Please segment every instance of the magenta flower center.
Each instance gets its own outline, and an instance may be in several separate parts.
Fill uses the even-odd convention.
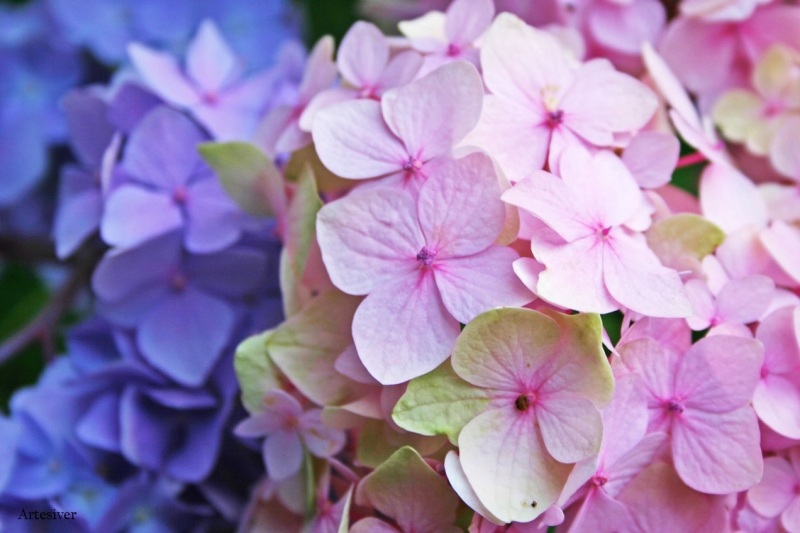
[[[186,188],[182,186],[178,186],[173,192],[172,197],[174,202],[178,204],[185,204],[188,199],[188,192]]]
[[[601,487],[605,485],[608,481],[608,479],[606,475],[602,474],[597,474],[591,478],[591,482],[593,485],[597,487]]]
[[[402,167],[405,171],[410,172],[418,170],[424,165],[420,160],[415,157],[411,156],[408,160],[403,163]]]
[[[423,266],[428,267],[432,264],[437,254],[437,252],[426,247],[423,247],[416,256],[416,258]]]
[[[457,45],[452,43],[450,43],[447,50],[447,55],[451,57],[459,56],[461,52],[461,48]]]
[[[219,94],[214,91],[207,91],[203,96],[203,101],[210,105],[216,105],[219,101]]]
[[[547,116],[548,120],[548,124],[552,127],[555,127],[563,121],[563,111],[559,109],[559,110],[550,111]]]
[[[684,412],[685,408],[684,403],[676,399],[671,399],[664,406],[667,411],[673,414],[680,414]]]

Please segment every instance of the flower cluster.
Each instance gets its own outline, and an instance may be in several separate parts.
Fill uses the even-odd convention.
[[[334,60],[339,82],[333,84],[332,42],[319,41],[305,74],[307,92],[294,108],[265,121],[255,142],[269,155],[292,151],[289,166],[306,165],[298,178],[291,174],[284,221],[288,273],[282,277],[283,295],[294,300],[285,323],[245,341],[237,352],[237,370],[250,417],[235,429],[238,435],[263,439],[267,487],[306,477],[305,531],[526,533],[551,528],[562,532],[800,532],[796,505],[800,348],[800,214],[793,154],[798,7],[732,1],[711,5],[686,0],[675,17],[657,2],[584,2],[533,9],[489,0],[458,0],[398,25],[403,37],[386,37],[371,23],[358,22],[345,34]],[[303,523],[284,494],[255,500],[246,524]],[[763,29],[781,18],[782,33]],[[257,179],[239,180],[252,189]]]
[[[181,62],[169,50],[173,28],[126,47],[132,70],[107,87],[89,86],[63,100],[77,162],[63,169],[55,235],[59,257],[78,256],[101,241],[105,249],[90,278],[98,316],[71,330],[66,357],[50,365],[37,387],[16,393],[10,419],[0,418],[0,515],[10,523],[19,506],[46,503],[58,511],[82,510],[81,531],[201,531],[235,522],[242,533],[536,533],[800,533],[800,160],[794,152],[800,129],[800,6],[747,0],[661,2],[650,0],[372,2],[366,8],[384,17],[420,15],[399,23],[400,36],[388,36],[370,22],[356,22],[338,44],[324,36],[303,59],[289,46],[269,70],[247,71],[215,21],[200,22]]]

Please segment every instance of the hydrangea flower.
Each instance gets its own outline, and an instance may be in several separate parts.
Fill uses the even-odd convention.
[[[562,155],[560,167],[561,179],[545,171],[536,171],[503,194],[504,201],[523,208],[547,224],[532,237],[531,246],[535,258],[546,266],[540,275],[528,259],[516,263],[515,268],[523,279],[539,279],[530,289],[545,300],[564,307],[586,312],[606,313],[624,307],[650,316],[683,317],[692,315],[692,309],[677,272],[664,267],[652,251],[637,236],[637,231],[649,227],[649,217],[641,218],[644,197],[630,173],[619,159],[609,151],[601,151],[592,157],[581,148],[571,148]]]
[[[317,232],[323,259],[334,284],[348,294],[368,295],[356,312],[353,322],[353,336],[359,356],[370,373],[384,385],[401,383],[432,370],[446,359],[460,330],[459,322],[466,323],[484,310],[503,305],[523,305],[532,299],[511,270],[511,264],[518,256],[513,250],[494,244],[505,225],[505,210],[499,198],[500,188],[493,163],[485,154],[473,153],[460,159],[443,161],[421,188],[417,201],[407,192],[381,188],[355,192],[322,208],[317,218]]]
[[[579,66],[571,59],[556,38],[545,32],[531,27],[510,14],[501,13],[495,20],[481,49],[481,60],[485,83],[491,94],[486,96],[480,123],[468,141],[484,148],[498,161],[512,182],[520,180],[533,170],[543,168],[547,160],[551,170],[557,169],[557,161],[564,149],[572,145],[605,147],[615,145],[615,135],[633,132],[643,127],[651,118],[657,106],[655,95],[645,86],[630,76],[617,72],[606,61],[596,60]]]
[[[756,388],[764,355],[761,343],[755,340],[721,335],[701,339],[684,354],[663,350],[655,340],[645,338],[626,343],[620,350],[621,356],[618,376],[632,371],[640,375],[648,392],[648,405],[650,412],[649,430],[668,432],[675,469],[683,481],[695,490],[711,494],[724,494],[748,489],[760,479],[763,467],[757,419],[750,402]]]
[[[501,522],[530,522],[555,503],[571,472],[571,465],[598,453],[603,437],[603,421],[599,410],[611,402],[614,387],[610,368],[601,350],[599,318],[595,315],[579,315],[572,317],[551,311],[545,314],[525,309],[500,309],[483,313],[467,325],[453,348],[452,369],[447,363],[429,375],[413,381],[394,411],[394,419],[401,427],[424,434],[445,433],[458,445],[465,479],[484,507]]]
[[[212,20],[205,20],[187,50],[185,72],[170,55],[133,42],[129,47],[129,54],[132,62],[148,86],[165,101],[186,110],[210,131],[217,140],[249,139],[254,133],[257,125],[267,108],[275,81],[275,71],[266,71],[246,79],[242,79],[243,66]]]
[[[321,421],[321,409],[312,409],[304,412],[299,402],[290,395],[280,390],[273,390],[264,395],[263,402],[264,410],[247,418],[236,426],[235,433],[241,437],[266,437],[263,446],[263,457],[270,479],[277,481],[285,480],[298,472],[302,466],[304,449],[318,457],[328,457],[338,452],[344,444],[344,433],[327,427]]]
[[[263,253],[248,247],[233,247],[214,254],[193,255],[182,252],[180,232],[172,232],[132,249],[111,249],[94,271],[92,285],[100,300],[101,314],[117,325],[136,328],[136,340],[142,354],[148,362],[178,382],[188,386],[198,386],[204,382],[230,339],[237,322],[237,312],[232,301],[255,291],[264,280],[267,259]]]
[[[185,228],[184,244],[189,251],[196,253],[216,252],[233,244],[240,236],[248,222],[245,215],[227,195],[209,167],[204,164],[196,146],[207,139],[198,127],[189,119],[177,111],[162,106],[150,112],[129,137],[121,165],[127,179],[108,195],[101,224],[101,233],[104,240],[113,246],[132,247],[176,230]]]
[[[780,523],[788,533],[797,533],[800,529],[800,497],[797,493],[797,488],[800,483],[800,449],[794,448],[788,452],[788,458],[778,457],[770,457],[764,460],[764,475],[761,481],[747,492],[747,500],[756,512],[767,518],[780,516]]]
[[[327,168],[339,176],[351,179],[363,179],[392,175],[389,183],[407,187],[416,192],[431,172],[429,162],[440,156],[447,155],[477,124],[481,111],[483,87],[476,69],[466,61],[455,61],[412,83],[385,93],[381,101],[363,100],[347,102],[321,110],[315,117],[312,134],[320,159]]]

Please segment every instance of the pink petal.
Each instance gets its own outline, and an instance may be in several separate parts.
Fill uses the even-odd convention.
[[[374,24],[358,20],[347,32],[341,42],[337,56],[337,65],[343,78],[357,88],[367,88],[375,86],[384,70],[389,59],[389,46],[385,36]]]
[[[195,37],[189,45],[186,54],[187,72],[202,90],[210,94],[215,94],[240,74],[241,66],[240,62],[212,20],[206,19],[202,23]]]
[[[318,457],[329,457],[339,452],[345,444],[345,435],[342,431],[325,426],[322,421],[321,416],[322,411],[319,409],[313,409],[306,412],[300,417],[299,422],[300,434],[304,443],[308,449],[310,453]]]
[[[238,436],[246,438],[251,438],[262,437],[274,432],[283,427],[285,420],[282,416],[277,415],[277,413],[270,411],[266,411],[249,417],[239,423],[234,429],[234,433]]]
[[[519,256],[515,251],[507,247],[493,245],[485,250],[471,256],[449,258],[436,263],[434,275],[446,308],[459,322],[466,324],[483,311],[498,307],[520,307],[530,302],[534,297],[523,285],[513,271],[512,264]]]
[[[131,43],[128,47],[128,53],[132,63],[147,85],[161,97],[171,103],[181,106],[191,106],[199,101],[200,97],[192,86],[188,83],[175,59],[169,54],[155,51],[138,43]]]
[[[768,374],[757,384],[753,398],[753,406],[760,420],[769,427],[781,435],[795,439],[800,439],[800,384],[790,376],[784,375]]]
[[[325,264],[333,282],[340,289],[351,294],[367,294],[380,287],[418,270],[421,266],[415,255],[426,245],[416,218],[416,208],[412,199],[406,192],[386,189],[374,189],[367,191],[357,191],[349,196],[326,205],[319,212],[317,218],[317,237]]]
[[[770,252],[776,263],[795,281],[800,282],[800,230],[782,221],[775,221],[770,227],[762,232],[760,236],[761,241],[766,249]]]
[[[545,264],[546,268],[540,275],[536,293],[544,299],[563,307],[585,312],[607,313],[618,309],[619,305],[612,297],[606,287],[603,277],[603,246],[598,245],[596,237],[592,235],[568,244],[558,245],[546,248],[539,241],[534,248],[534,255],[536,259]]]
[[[368,517],[362,519],[355,523],[349,531],[351,533],[399,533],[398,530],[377,518],[372,517]]]
[[[800,533],[800,497],[796,496],[781,516],[781,523],[788,533]]]
[[[542,104],[542,89],[550,85],[563,89],[569,86],[573,79],[573,67],[568,58],[563,47],[555,37],[544,31],[532,28],[511,13],[499,13],[485,37],[481,52],[481,62],[486,85],[492,94],[519,104],[536,108],[539,113],[544,117],[544,108]]]
[[[189,188],[189,199],[186,205],[186,210],[189,222],[185,237],[185,245],[188,251],[195,253],[208,253],[218,251],[235,243],[240,238],[245,220],[243,214],[238,207],[225,192],[220,183],[216,178],[201,180]]]
[[[723,413],[747,405],[751,400],[760,376],[760,371],[763,361],[763,347],[757,340],[728,336],[715,336],[702,339],[693,345],[684,355],[680,362],[676,377],[675,394],[685,399],[685,406],[713,413]]]
[[[301,105],[307,104],[314,96],[323,90],[329,88],[336,79],[338,73],[335,62],[333,62],[334,42],[333,38],[329,36],[323,36],[315,45],[309,54],[306,64],[304,73],[299,90]]]
[[[492,95],[485,95],[483,105],[483,110],[478,125],[467,137],[463,143],[481,147],[494,157],[501,166],[511,182],[520,181],[533,171],[544,167],[550,142],[551,130],[543,121],[543,115],[527,103],[508,100]]]
[[[377,383],[364,366],[359,357],[354,345],[351,345],[341,353],[336,359],[334,366],[335,370],[341,374],[353,380],[363,384],[374,385]]]
[[[759,440],[759,433],[757,419],[751,407],[746,406],[736,410],[722,413],[713,413],[688,408],[672,426],[672,448],[675,467],[682,480],[688,485],[696,490],[710,494],[727,494],[748,489],[761,479],[763,466]]]
[[[395,55],[389,62],[378,81],[377,86],[383,91],[408,84],[415,78],[422,65],[423,59],[421,55],[411,50],[406,50]]]
[[[726,322],[732,322],[747,324],[758,321],[770,305],[775,291],[775,284],[771,279],[765,276],[757,275],[731,281],[723,287],[717,296],[718,317]]]
[[[701,177],[699,193],[703,214],[727,233],[731,233],[750,224],[760,227],[766,226],[768,218],[766,206],[754,183],[731,166],[712,164],[705,169]]]
[[[514,261],[513,266],[514,272],[522,282],[532,293],[536,293],[540,273],[545,269],[544,265],[531,258],[523,257]]]
[[[628,75],[618,72],[606,61],[593,60],[587,63],[577,72],[575,81],[564,96],[561,105],[564,112],[564,124],[583,138],[597,145],[606,146],[613,142],[612,133],[630,132],[640,129],[650,120],[657,108],[657,99],[654,93],[642,83]]]
[[[632,175],[620,159],[612,151],[602,150],[593,155],[580,148],[567,148],[559,159],[561,179],[567,184],[575,199],[574,208],[580,210],[584,222],[595,230],[617,226],[627,222],[636,214],[644,200],[642,193]]]
[[[500,198],[501,191],[494,165],[491,159],[483,153],[477,152],[458,159],[449,159],[439,165],[422,187],[418,200],[419,220],[428,247],[437,251],[437,257],[456,257],[470,255],[484,250],[498,238],[505,223],[505,207]]]
[[[708,533],[714,531],[726,531],[726,522],[730,520],[730,510],[724,507],[725,500],[691,490],[680,479],[671,465],[661,462],[656,462],[648,468],[627,487],[618,499],[626,508],[632,518],[633,524],[622,531],[633,533],[651,532],[666,533]]]
[[[582,504],[575,505],[583,505],[576,515],[569,528],[569,533],[597,533],[601,531],[624,531],[624,527],[631,519],[626,507],[612,498],[603,490],[595,490],[590,493]]]
[[[471,44],[481,36],[490,25],[495,14],[494,0],[454,0],[447,10],[446,15],[445,30],[448,40],[459,47],[464,47]]]
[[[630,450],[618,460],[606,467],[605,473],[608,477],[608,481],[604,487],[605,491],[612,497],[617,497],[631,481],[656,460],[669,440],[667,433],[656,432],[648,434],[643,438]]]
[[[604,280],[610,294],[623,305],[635,311],[654,317],[686,317],[692,315],[692,306],[686,294],[680,277],[676,271],[663,267],[653,252],[643,243],[619,231],[612,231],[603,250]]]
[[[571,242],[595,234],[595,229],[590,226],[591,221],[581,207],[579,200],[573,189],[564,181],[545,171],[534,171],[531,175],[513,186],[502,194],[502,200],[510,204],[524,209],[543,221],[567,241]]]
[[[446,65],[426,76],[408,85],[386,92],[381,102],[384,117],[390,129],[405,145],[408,154],[424,162],[447,152],[466,136],[477,124],[480,117],[483,100],[483,84],[475,66],[463,61],[457,61]]]
[[[661,3],[654,0],[640,0],[632,2],[617,4],[610,2],[599,2],[590,6],[588,17],[588,24],[594,38],[603,45],[615,51],[631,55],[639,55],[643,42],[654,42],[665,24],[666,12]]]
[[[650,395],[650,406],[655,407],[654,403],[670,398],[674,395],[675,379],[677,363],[681,355],[671,351],[664,351],[657,342],[650,338],[642,338],[625,344],[620,350],[622,364],[632,372],[637,372],[641,376],[644,385]]]
[[[661,187],[669,183],[679,157],[680,147],[680,142],[674,135],[657,131],[645,131],[636,135],[631,142],[625,149],[622,155],[622,159],[640,186],[644,188],[652,189]]]
[[[789,505],[795,497],[795,487],[798,482],[791,464],[785,459],[781,457],[771,457],[764,460],[764,466],[763,477],[759,483],[747,492],[747,501],[759,514],[769,518],[780,515]]]
[[[691,302],[694,312],[692,316],[685,318],[688,324],[694,331],[700,331],[709,327],[716,314],[716,303],[713,295],[705,282],[697,279],[690,279],[685,286],[686,294]]]
[[[541,436],[536,429],[531,415],[521,415],[512,404],[506,407],[485,412],[468,423],[459,435],[460,456],[463,469],[469,481],[482,503],[498,518],[505,522],[515,521],[529,522],[545,511],[555,502],[568,477],[571,467],[557,462],[547,453]]]
[[[281,481],[290,477],[299,471],[302,465],[303,455],[303,445],[296,431],[279,431],[270,435],[265,442],[263,448],[263,452],[269,478],[274,481]]]
[[[798,325],[800,325],[800,315],[794,307],[787,307],[777,310],[765,317],[759,325],[756,336],[764,345],[764,368],[771,373],[791,373],[800,366],[800,342],[798,338]]]
[[[642,50],[642,57],[651,77],[662,94],[670,105],[690,128],[701,129],[700,120],[696,109],[682,85],[665,61],[654,49],[650,43],[644,43]]]
[[[615,463],[641,441],[646,432],[649,420],[647,396],[640,376],[636,374],[628,374],[617,379],[615,384],[614,399],[602,412],[604,428],[602,458],[607,468]]]
[[[461,327],[445,308],[432,274],[423,272],[422,274],[408,274],[376,289],[362,302],[356,312],[353,323],[353,336],[357,350],[365,366],[378,381],[385,385],[401,383],[431,371],[441,364],[449,355]]]
[[[358,93],[353,89],[339,87],[325,90],[315,96],[301,114],[298,122],[300,127],[303,131],[310,132],[313,130],[313,122],[316,115],[320,110],[333,105],[358,98]]]
[[[129,248],[161,235],[182,227],[184,223],[180,208],[168,194],[152,191],[135,185],[125,185],[116,189],[108,198],[101,224],[101,233],[105,241],[113,246]]]
[[[383,119],[380,102],[365,99],[342,103],[323,109],[316,113],[313,123],[312,134],[319,157],[325,166],[335,174],[352,179],[365,179],[400,171],[409,156],[404,146],[390,131]]]
[[[559,395],[551,397],[542,398],[535,406],[536,416],[546,448],[552,457],[562,463],[575,463],[599,452],[603,434],[603,420],[600,412],[592,402],[586,399]]]

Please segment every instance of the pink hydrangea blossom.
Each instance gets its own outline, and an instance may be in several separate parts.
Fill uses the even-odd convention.
[[[608,147],[616,144],[615,136],[638,131],[650,120],[657,107],[656,97],[647,87],[634,78],[616,71],[606,60],[596,60],[580,65],[570,58],[561,44],[552,35],[527,25],[512,15],[505,13],[498,15],[486,36],[480,52],[485,84],[491,93],[485,97],[481,122],[467,141],[485,149],[496,158],[512,182],[520,180],[533,170],[542,168],[547,160],[551,170],[558,168],[556,162],[565,148],[572,145],[592,147]]]
[[[459,322],[466,323],[482,311],[501,305],[520,306],[533,298],[514,275],[511,264],[519,256],[511,249],[494,244],[505,224],[505,208],[499,198],[500,188],[492,161],[484,154],[474,153],[460,159],[443,162],[423,186],[416,201],[408,192],[388,189],[357,190],[349,196],[323,207],[317,219],[317,232],[323,258],[334,284],[347,293],[367,296],[356,312],[353,323],[353,336],[358,353],[369,372],[382,384],[400,383],[432,370],[446,359],[460,330]]]
[[[537,267],[524,258],[514,266],[523,279],[538,281],[531,289],[542,298],[557,305],[579,311],[605,313],[624,307],[652,316],[669,317],[683,317],[692,315],[692,309],[677,272],[662,266],[659,260],[643,241],[639,232],[650,225],[649,215],[642,216],[644,197],[630,173],[612,152],[600,151],[593,157],[579,147],[566,150],[560,164],[560,178],[544,171],[536,171],[503,194],[504,201],[522,208],[542,220],[547,226],[533,233],[531,244],[534,257],[546,267],[538,276],[530,270]]]
[[[677,472],[684,483],[696,490],[711,494],[724,494],[748,489],[760,480],[763,467],[757,418],[750,403],[757,385],[763,360],[763,346],[756,340],[721,335],[701,339],[684,354],[663,350],[654,340],[645,338],[627,343],[619,350],[622,355],[616,376],[632,371],[640,375],[648,392],[648,403],[650,414],[649,430],[669,432],[672,456]]]
[[[327,427],[321,422],[321,409],[312,409],[304,412],[299,402],[289,394],[277,389],[266,393],[263,401],[265,409],[261,412],[253,415],[241,422],[235,429],[236,434],[242,437],[266,437],[263,446],[264,461],[271,479],[277,481],[286,479],[297,473],[302,465],[304,448],[314,455],[320,457],[328,457],[339,451],[344,444],[344,433]]]
[[[321,110],[314,119],[313,137],[320,158],[325,166],[337,175],[352,179],[364,179],[392,175],[391,183],[409,187],[415,193],[430,173],[430,161],[440,156],[447,155],[476,125],[481,113],[483,86],[476,68],[465,61],[455,61],[410,84],[387,92],[379,102],[367,99],[347,102]]]
[[[764,476],[760,483],[748,491],[747,500],[756,512],[767,518],[780,517],[780,523],[788,533],[800,533],[800,494],[797,490],[800,486],[800,448],[792,448],[788,454],[788,458],[780,457],[771,457],[764,460]]]

